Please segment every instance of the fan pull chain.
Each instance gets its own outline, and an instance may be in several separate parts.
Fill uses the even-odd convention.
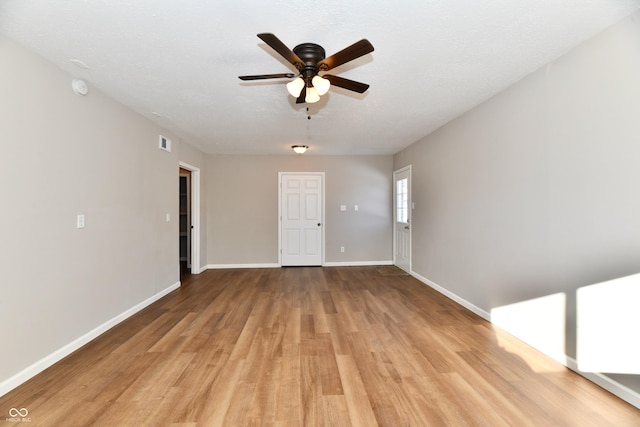
[[[311,120],[311,116],[308,114],[309,108],[307,107],[306,109],[308,117],[308,120]]]

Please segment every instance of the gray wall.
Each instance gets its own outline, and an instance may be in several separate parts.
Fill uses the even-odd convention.
[[[391,197],[392,156],[314,156],[309,153],[301,156],[292,153],[290,155],[274,156],[207,156],[207,224],[208,230],[207,253],[209,266],[278,264],[278,172],[325,172],[325,263],[347,263],[390,262],[392,258]],[[342,213],[339,209],[340,204],[348,205],[348,210]],[[345,246],[345,252],[340,254],[339,247]],[[359,205],[359,211],[352,210],[355,204]]]
[[[173,139],[175,149],[180,143],[176,138],[89,86],[90,93],[83,98],[72,93],[71,76],[5,38],[0,38],[0,121],[2,164],[0,171],[0,330],[3,345],[0,354],[0,385],[11,377],[124,312],[179,282],[177,221],[166,222],[166,214],[177,220],[179,149],[169,153],[157,149],[160,132]],[[86,229],[76,229],[76,214],[86,214]]]
[[[413,164],[413,271],[490,314],[504,306],[556,294],[564,294],[564,351],[571,359],[576,356],[576,291],[581,287],[640,272],[640,78],[640,16],[635,15],[589,41],[495,97],[394,156],[394,169]],[[543,304],[532,310],[518,310],[504,327],[527,340],[527,328],[543,327],[550,315]],[[637,340],[638,315],[627,313],[633,321],[620,326],[625,339]],[[627,375],[615,379],[640,392],[639,376]]]

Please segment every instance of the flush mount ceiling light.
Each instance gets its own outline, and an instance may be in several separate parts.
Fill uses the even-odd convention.
[[[308,146],[306,145],[293,145],[291,148],[293,149],[295,153],[300,154],[301,154],[305,153],[308,148]]]
[[[332,85],[359,93],[363,93],[368,89],[369,85],[341,77],[330,75],[321,76],[317,73],[327,71],[372,52],[374,48],[368,40],[363,39],[353,44],[331,56],[326,59],[324,48],[314,43],[302,43],[291,50],[272,33],[262,33],[257,36],[266,43],[296,68],[299,74],[288,73],[240,76],[240,80],[258,80],[278,78],[295,78],[290,82],[286,86],[290,95],[297,99],[295,103],[314,103],[320,100],[320,97],[327,93]]]

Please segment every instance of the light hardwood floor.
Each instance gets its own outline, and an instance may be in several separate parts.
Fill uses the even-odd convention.
[[[382,274],[375,267],[361,267],[210,270],[189,279],[184,286],[114,328],[0,399],[0,424],[7,421],[9,408],[28,408],[32,426],[148,426],[183,425],[214,426],[565,426],[640,426],[640,410],[619,399],[505,333],[410,276]]]

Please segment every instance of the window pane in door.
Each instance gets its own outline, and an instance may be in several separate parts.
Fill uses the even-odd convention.
[[[396,181],[396,195],[397,199],[396,204],[396,222],[407,223],[408,217],[408,178],[404,178]]]

